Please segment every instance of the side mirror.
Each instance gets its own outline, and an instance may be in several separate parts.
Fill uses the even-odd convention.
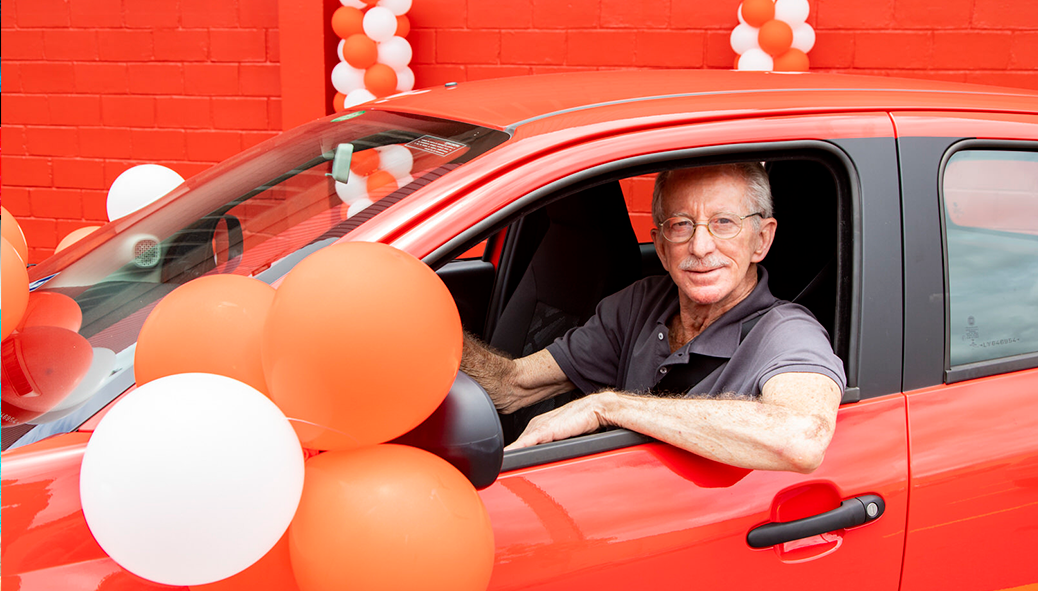
[[[466,476],[478,490],[491,485],[500,473],[503,461],[504,439],[498,413],[486,391],[470,377],[459,371],[447,398],[428,419],[411,431],[389,443],[408,445],[429,451],[449,462]]]
[[[345,183],[348,181],[353,150],[353,145],[348,143],[337,144],[334,154],[331,175],[337,182]]]

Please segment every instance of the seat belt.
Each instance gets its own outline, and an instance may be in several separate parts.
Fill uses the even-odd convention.
[[[650,394],[659,396],[681,394],[686,393],[717,369],[726,365],[730,359],[701,355],[690,356],[691,358],[686,364],[671,365],[667,374],[656,383],[650,390]],[[742,322],[739,343],[741,344],[749,333],[764,315],[782,302],[780,301]]]

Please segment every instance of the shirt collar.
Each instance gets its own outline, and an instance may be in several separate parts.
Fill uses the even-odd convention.
[[[762,265],[757,264],[758,280],[752,292],[678,351],[717,357],[732,358],[741,341],[741,326],[743,321],[754,314],[773,305],[778,300],[771,294],[768,284],[768,274]],[[672,300],[663,313],[657,320],[657,325],[667,325],[667,321],[678,311],[679,305],[677,285],[671,287]]]

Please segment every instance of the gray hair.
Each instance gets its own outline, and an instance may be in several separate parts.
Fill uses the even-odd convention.
[[[735,163],[707,166],[691,169],[677,169],[660,172],[656,178],[652,198],[652,217],[657,228],[664,222],[663,197],[668,182],[674,173],[689,170],[695,170],[700,174],[715,174],[739,178],[746,182],[746,190],[743,201],[750,214],[760,212],[763,219],[773,217],[773,207],[770,183],[767,173],[761,164],[756,162],[741,162]],[[759,230],[761,220],[756,217],[752,217],[755,229]]]

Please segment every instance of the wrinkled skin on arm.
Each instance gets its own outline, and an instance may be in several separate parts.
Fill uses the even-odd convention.
[[[535,403],[575,389],[573,385],[548,351],[543,350],[519,359],[511,359],[504,354],[494,350],[466,332],[464,336],[464,347],[460,369],[478,382],[488,392],[498,411],[508,414]]]
[[[821,374],[792,372],[774,376],[765,383],[760,400],[661,398],[609,391],[591,395],[534,418],[519,439],[506,449],[515,449],[592,432],[603,426],[617,426],[636,431],[713,460],[748,469],[786,470],[810,474],[820,465],[833,434],[841,395],[839,386],[830,378]]]

